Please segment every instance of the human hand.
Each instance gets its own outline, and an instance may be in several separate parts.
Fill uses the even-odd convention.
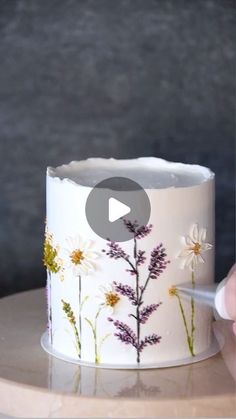
[[[236,264],[234,264],[227,276],[225,287],[225,303],[226,309],[230,317],[234,320],[233,327],[234,334],[236,335]]]

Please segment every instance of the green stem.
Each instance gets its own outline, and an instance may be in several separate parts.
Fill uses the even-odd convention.
[[[81,343],[78,330],[76,326],[73,323],[72,325],[74,332],[75,336],[78,349],[77,348],[78,354],[79,359],[81,356]]]
[[[95,363],[99,363],[100,362],[100,358],[98,353],[98,349],[97,334],[97,324],[98,318],[101,312],[102,308],[103,307],[100,307],[95,317]]]
[[[50,339],[51,346],[53,342],[52,327],[52,298],[51,294],[52,290],[51,283],[51,273],[52,272],[48,271],[49,279],[49,325]]]
[[[97,312],[95,317],[94,324],[87,318],[85,318],[85,319],[91,328],[93,334],[94,342],[94,348],[95,358],[95,362],[97,365],[100,361],[98,346],[97,337],[97,322],[100,314],[103,307],[100,307]]]
[[[189,349],[190,352],[192,356],[194,356],[192,344],[191,336],[189,335],[187,323],[183,307],[181,300],[181,299],[177,293],[176,296],[177,297],[180,309],[183,320],[184,325],[186,334],[187,341]]]
[[[81,296],[82,298],[81,293],[81,275],[79,275],[79,331],[80,341],[81,342],[82,335],[82,326],[81,309]],[[81,343],[80,343],[80,346],[82,345],[81,344]],[[80,347],[80,351],[81,349],[82,348]]]
[[[194,346],[194,335],[195,327],[194,323],[195,311],[195,304],[194,299],[195,298],[191,297],[191,333],[192,349]],[[192,288],[195,288],[195,277],[193,268],[193,264],[192,266],[192,275],[191,273]]]

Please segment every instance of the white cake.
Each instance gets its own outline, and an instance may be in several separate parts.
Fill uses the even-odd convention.
[[[48,335],[51,348],[65,358],[94,365],[108,365],[116,367],[136,366],[147,367],[152,365],[191,359],[207,350],[211,344],[212,311],[206,307],[198,306],[194,300],[185,300],[176,287],[181,283],[198,284],[211,284],[214,280],[214,174],[206,167],[167,162],[156,158],[141,158],[135,160],[93,159],[47,169],[47,217],[44,250],[44,263],[47,269]],[[133,232],[133,239],[120,243],[110,242],[98,236],[89,226],[85,212],[86,199],[93,187],[102,180],[112,176],[126,176],[136,181],[145,189],[151,204],[151,212],[148,226],[135,225],[133,220],[124,219],[123,228]]]

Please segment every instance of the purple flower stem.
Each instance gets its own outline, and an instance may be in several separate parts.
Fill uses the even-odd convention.
[[[137,334],[137,363],[140,363],[140,298],[139,293],[140,289],[139,284],[139,273],[137,263],[137,240],[134,236],[134,256],[135,262],[136,282],[136,296],[138,304],[137,303],[136,312],[136,316]]]
[[[132,314],[129,314],[129,317],[132,317],[136,319],[137,321],[137,319],[136,315]]]
[[[128,257],[122,257],[130,266],[136,277],[136,299],[137,303],[136,308],[136,315],[132,314],[130,316],[134,317],[136,320],[137,346],[136,344],[137,358],[137,363],[140,363],[140,351],[141,353],[140,347],[141,349],[140,342],[140,328],[141,324],[140,317],[140,308],[143,303],[142,298],[145,291],[149,282],[151,273],[149,273],[144,286],[143,288],[140,288],[140,283],[139,285],[140,280],[139,276],[138,263],[137,241],[136,237],[135,236],[134,239],[134,248],[133,252],[135,263],[133,264]]]
[[[139,304],[142,304],[142,301],[143,295],[146,289],[150,279],[150,272],[143,287],[140,294]]]
[[[138,249],[138,240],[147,236],[152,231],[152,225],[144,226],[139,226],[137,222],[130,223],[130,221],[124,220],[126,227],[133,235],[133,257],[131,262],[130,257],[116,242],[108,242],[108,251],[102,250],[110,257],[116,259],[124,259],[131,269],[126,269],[135,279],[135,287],[114,282],[115,288],[118,293],[127,297],[135,308],[135,312],[128,314],[129,317],[133,317],[136,322],[136,333],[126,324],[117,320],[114,321],[111,317],[107,319],[112,322],[117,330],[115,335],[120,341],[132,346],[136,349],[137,361],[138,365],[140,362],[140,356],[143,349],[149,345],[154,345],[160,342],[161,337],[154,333],[141,339],[141,326],[146,323],[153,312],[155,312],[161,303],[143,306],[143,297],[150,280],[158,278],[166,268],[168,263],[170,263],[166,258],[166,251],[162,243],[156,246],[152,251],[148,268],[149,272],[146,278],[144,285],[140,285],[140,279],[139,266],[142,265],[147,258],[145,251]]]
[[[125,259],[130,266],[135,274],[137,274],[137,262],[135,267],[133,264],[129,259],[130,258],[124,258],[124,261]],[[135,239],[134,239],[135,241],[137,240]]]

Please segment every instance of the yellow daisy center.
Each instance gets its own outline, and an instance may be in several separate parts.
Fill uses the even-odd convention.
[[[173,287],[169,288],[168,293],[169,291],[169,294],[171,297],[176,296],[178,292],[176,287],[175,286],[171,286]]]
[[[70,258],[73,264],[77,265],[81,264],[82,260],[84,260],[84,258],[83,251],[82,251],[79,249],[75,249],[75,251],[74,249],[70,255]]]
[[[120,299],[120,298],[117,294],[112,292],[107,292],[109,293],[105,293],[105,304],[108,306],[113,307],[117,304]]]
[[[195,255],[199,255],[201,251],[201,245],[197,242],[193,244],[195,245],[192,247],[192,251],[193,251]]]

